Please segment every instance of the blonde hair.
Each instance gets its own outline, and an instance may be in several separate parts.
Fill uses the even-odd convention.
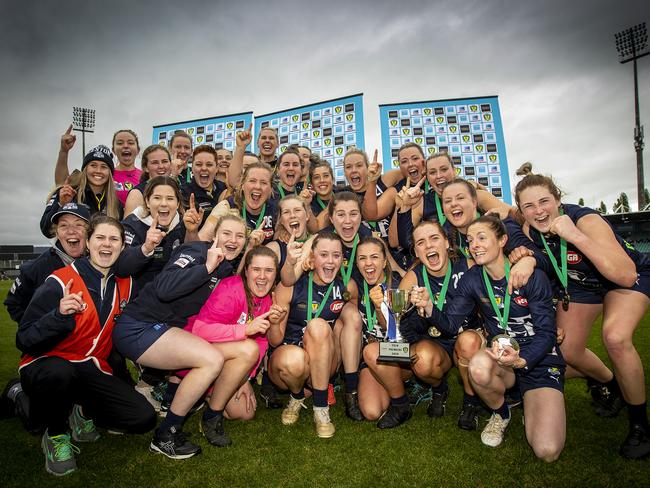
[[[105,211],[106,215],[118,220],[120,219],[120,203],[115,190],[114,181],[112,177],[112,173],[109,172],[107,181],[103,186],[102,190],[105,198]],[[89,185],[87,178],[86,170],[84,169],[81,174],[77,190],[76,199],[77,203],[83,203],[87,205],[92,209],[96,208],[96,205],[91,204],[95,202],[85,202],[85,193],[86,189]]]
[[[277,211],[275,233],[274,237],[276,240],[280,240],[284,242],[288,242],[291,237],[291,233],[281,222],[281,216],[283,203],[285,203],[291,200],[299,201],[301,204],[307,215],[309,211],[307,204],[305,200],[299,196],[294,194],[290,194],[279,200],[277,207]]]
[[[239,210],[243,209],[244,201],[243,188],[243,184],[247,181],[249,174],[252,169],[263,169],[269,172],[270,177],[269,181],[272,186],[273,182],[273,177],[274,173],[273,170],[269,164],[261,162],[253,163],[245,168],[241,179],[234,192],[234,201]]]

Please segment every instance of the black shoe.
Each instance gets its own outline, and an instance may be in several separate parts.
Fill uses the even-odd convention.
[[[172,459],[187,459],[201,452],[201,447],[188,441],[185,433],[173,427],[165,432],[156,431],[150,445],[150,451],[160,453]]]
[[[479,422],[480,413],[482,409],[480,405],[464,403],[458,419],[458,425],[461,429],[470,431],[473,430],[477,430]]]
[[[445,411],[446,403],[449,393],[449,387],[443,393],[434,392],[427,408],[427,415],[432,418],[438,418],[443,416]]]
[[[366,420],[362,413],[359,407],[358,392],[356,391],[345,394],[345,412],[348,417],[353,420],[357,421],[361,421]]]
[[[209,420],[202,418],[199,426],[201,431],[210,444],[219,447],[226,447],[232,444],[231,439],[225,431],[223,425],[224,418],[223,415],[219,415]]]
[[[402,406],[396,406],[391,404],[381,417],[377,423],[377,427],[381,429],[387,429],[394,428],[402,424],[411,418],[412,414],[411,408],[409,404]]]
[[[589,378],[587,380],[587,385],[591,395],[593,404],[595,405],[595,412],[597,416],[604,418],[612,418],[617,416],[620,411],[624,408],[625,404],[620,391],[611,389],[606,385]]]
[[[263,384],[260,388],[260,396],[265,403],[267,409],[277,409],[284,408],[284,404],[278,396],[276,389],[273,384]]]
[[[634,424],[630,428],[628,435],[621,447],[619,451],[620,455],[628,459],[641,459],[650,456],[650,437],[646,428],[638,424]]]
[[[9,418],[16,415],[15,398],[18,392],[22,392],[19,378],[13,378],[8,382],[0,396],[0,418]]]
[[[410,405],[413,407],[417,406],[418,404],[426,401],[430,401],[432,397],[432,393],[431,386],[427,384],[422,384],[416,380],[411,383],[407,389],[407,393],[409,400]]]

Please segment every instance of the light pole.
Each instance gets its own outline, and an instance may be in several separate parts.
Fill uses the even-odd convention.
[[[82,160],[86,153],[85,144],[85,132],[92,133],[95,125],[95,110],[86,108],[73,107],[73,130],[78,131],[82,133]]]
[[[615,34],[616,47],[619,55],[619,62],[622,64],[633,61],[635,104],[635,117],[634,144],[636,153],[637,167],[637,182],[638,210],[640,211],[645,207],[644,188],[643,151],[644,146],[643,137],[643,127],[640,123],[637,69],[637,59],[650,54],[650,51],[641,53],[647,46],[648,35],[645,22]]]

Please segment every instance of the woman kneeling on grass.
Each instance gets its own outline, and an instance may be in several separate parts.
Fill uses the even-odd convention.
[[[223,418],[249,420],[255,416],[256,402],[255,395],[248,378],[253,378],[268,346],[266,335],[271,320],[279,321],[278,307],[272,307],[271,293],[278,273],[277,259],[272,250],[262,246],[257,246],[247,253],[240,275],[225,278],[219,283],[187,330],[211,343],[224,356],[225,364],[215,383],[208,405],[209,415],[203,417],[201,428],[210,444],[220,447],[230,445],[231,441],[223,426]]]
[[[338,273],[344,255],[340,236],[330,232],[322,232],[314,239],[309,259],[310,272],[301,276],[293,286],[278,285],[276,292],[278,311],[289,311],[275,317],[270,317],[270,327],[267,334],[269,342],[275,349],[271,355],[269,365],[269,373],[272,380],[278,386],[291,392],[289,404],[282,413],[282,424],[289,425],[296,423],[305,401],[304,384],[309,382],[313,391],[314,419],[318,436],[324,438],[332,437],[336,430],[330,419],[328,403],[328,380],[338,367],[340,360],[340,347],[336,340],[343,325],[340,315],[347,298],[356,308],[357,288],[351,279],[346,286]]]
[[[171,256],[168,263],[126,308],[114,330],[113,335],[116,347],[123,355],[143,366],[165,370],[191,369],[180,383],[163,421],[155,432],[150,449],[174,459],[185,459],[201,452],[200,447],[189,441],[181,429],[187,414],[204,393],[215,381],[221,372],[225,359],[221,352],[202,339],[183,330],[189,318],[197,314],[220,280],[232,275],[233,269],[230,263],[242,252],[245,238],[245,226],[240,218],[232,215],[223,217],[216,223],[217,231],[213,241],[199,241],[179,246]],[[203,418],[211,416],[208,408]]]
[[[468,313],[476,306],[480,308],[492,347],[478,352],[470,360],[469,374],[472,385],[485,404],[494,412],[481,435],[482,443],[494,447],[501,445],[510,417],[510,411],[504,397],[505,390],[517,384],[523,397],[526,437],[537,457],[548,462],[556,460],[563,449],[566,435],[566,421],[563,391],[565,364],[557,346],[555,315],[552,287],[546,275],[536,268],[526,284],[515,289],[510,279],[510,263],[503,251],[507,238],[505,227],[497,217],[483,216],[471,223],[466,230],[470,251],[477,265],[465,273],[458,285],[458,293],[442,312],[433,305],[429,295],[420,288],[411,296],[415,307],[421,308],[439,330],[452,335],[459,330]]]
[[[113,376],[108,360],[113,345],[111,337],[115,319],[132,296],[133,278],[116,278],[111,269],[124,246],[123,229],[120,223],[113,218],[100,215],[91,220],[87,243],[90,257],[77,259],[74,263],[53,272],[38,289],[26,311],[17,333],[16,344],[23,354],[20,364],[21,385],[31,400],[31,414],[42,420],[46,428],[42,438],[42,446],[46,459],[45,466],[47,471],[60,477],[77,469],[74,453],[80,451],[71,443],[68,426],[72,432],[72,438],[78,442],[95,442],[100,436],[94,426],[93,419],[99,426],[135,433],[143,433],[155,427],[155,412],[149,403],[127,383]]]

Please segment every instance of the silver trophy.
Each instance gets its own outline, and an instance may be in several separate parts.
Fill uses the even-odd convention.
[[[390,323],[387,332],[387,341],[380,343],[379,355],[378,359],[381,361],[394,362],[411,362],[409,343],[402,342],[400,331],[400,322],[403,315],[412,309],[412,305],[409,300],[410,291],[401,289],[387,289],[387,303],[391,311],[395,318],[395,330],[391,331]]]

